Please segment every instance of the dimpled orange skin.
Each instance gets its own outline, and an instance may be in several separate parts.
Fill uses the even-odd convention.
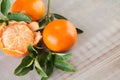
[[[19,12],[29,15],[31,17],[33,21],[37,20],[43,17],[45,13],[45,4],[44,6],[43,0],[16,0],[13,4],[11,10],[13,12]]]
[[[51,22],[47,25],[43,31],[43,40],[46,46],[51,50],[57,52],[63,52],[69,49],[75,44],[77,37],[77,33],[76,29],[73,24],[66,20],[64,20],[60,19],[62,20],[58,19],[60,20],[55,20]]]
[[[30,44],[35,45],[40,41],[41,37],[41,36],[40,32],[35,32],[33,31],[39,28],[39,26],[37,22],[33,22],[29,23],[29,24],[22,21],[21,22],[11,21],[10,20],[9,25],[6,25],[4,22],[0,27],[0,47],[2,50],[2,51],[11,56],[17,57],[21,57],[24,56],[28,54],[27,49],[28,45]]]

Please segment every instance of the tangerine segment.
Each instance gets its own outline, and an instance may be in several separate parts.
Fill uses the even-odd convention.
[[[43,32],[43,40],[46,46],[51,50],[57,52],[62,52],[67,50],[71,48],[74,44],[76,40],[77,36],[77,32],[73,24],[72,25],[69,21],[65,20],[61,20],[63,19],[59,20],[55,20],[49,23],[45,28]]]
[[[27,55],[27,53],[24,53],[20,51],[16,50],[13,50],[6,48],[1,49],[7,54],[11,56],[17,57],[21,57]]]
[[[4,23],[3,22],[1,26],[0,24],[0,36],[1,38],[2,34],[6,27],[6,24]]]
[[[3,49],[4,48],[1,38],[0,39],[0,48]]]
[[[28,25],[30,29],[34,32],[35,36],[34,43],[32,44],[36,45],[37,45],[37,44],[41,39],[42,37],[40,32],[35,32],[35,30],[39,29],[39,24],[36,22],[32,22]]]

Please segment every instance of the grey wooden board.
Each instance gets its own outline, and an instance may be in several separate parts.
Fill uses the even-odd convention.
[[[50,78],[49,80],[120,80],[120,32],[120,0],[50,0],[52,1],[51,10],[53,12],[59,13],[65,16],[79,28],[85,31],[84,32],[84,33],[78,36],[78,39],[74,47],[69,51],[74,53],[72,58],[68,61],[76,68],[76,73],[70,73],[62,72],[59,70],[55,70],[53,74]],[[21,77],[17,77],[13,75],[13,72],[15,68],[20,62],[21,58],[17,59],[6,55],[1,52],[0,55],[0,76],[1,80],[39,80],[39,77],[35,71],[30,72],[30,73],[25,76]],[[44,0],[46,4],[47,1],[48,0]],[[15,0],[10,0],[13,1]]]

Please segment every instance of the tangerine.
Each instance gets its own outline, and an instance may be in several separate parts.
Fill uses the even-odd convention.
[[[17,0],[13,3],[11,11],[14,12],[19,12],[29,15],[32,19],[33,20],[37,20],[43,17],[45,13],[45,6],[43,1],[41,0]]]
[[[29,44],[36,45],[39,41],[41,39],[41,35],[40,32],[35,32],[33,31],[39,28],[39,27],[37,22],[32,22],[29,24],[26,23],[22,21],[23,22],[21,22],[12,21],[8,23],[10,24],[6,26],[6,25],[4,22],[0,27],[0,47],[3,51],[4,52],[12,56],[19,57],[20,57],[24,56],[28,54],[27,49],[27,48]]]
[[[59,20],[55,20],[51,22],[44,28],[43,33],[43,40],[46,46],[51,50],[57,52],[61,52],[65,51],[69,49],[75,44],[77,37],[77,33],[76,29],[72,23],[66,20],[60,19]]]

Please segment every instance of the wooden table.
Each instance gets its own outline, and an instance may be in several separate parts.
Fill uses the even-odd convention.
[[[49,80],[120,80],[120,0],[50,0],[52,1],[51,10],[53,12],[59,13],[65,16],[79,28],[85,31],[84,32],[84,33],[78,36],[78,38],[77,42],[73,48],[69,51],[74,53],[72,58],[68,61],[76,68],[76,72],[72,73],[61,72],[60,70],[55,70],[53,74],[50,78]],[[15,67],[19,64],[21,59],[18,59],[10,57],[1,53],[0,56],[0,78],[3,80],[39,80],[39,77],[35,71],[31,72],[27,75],[23,77],[17,77],[13,75],[13,71]],[[44,0],[46,4],[46,2],[48,0]],[[13,1],[15,0],[10,0]]]

